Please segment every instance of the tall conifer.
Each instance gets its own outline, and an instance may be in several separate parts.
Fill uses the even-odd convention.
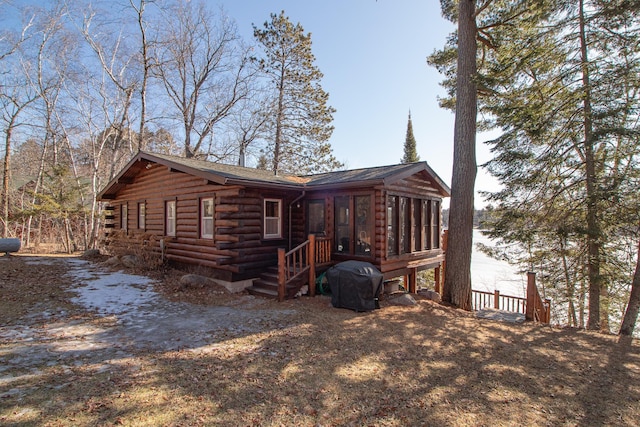
[[[314,64],[315,58],[311,50],[311,34],[305,34],[303,27],[299,23],[294,25],[283,11],[279,15],[271,14],[271,21],[265,22],[262,29],[254,28],[254,36],[264,51],[264,55],[260,60],[260,65],[273,91],[272,134],[266,154],[274,172],[279,171],[301,173],[308,173],[329,171],[343,166],[333,155],[331,146],[328,141],[333,131],[332,121],[335,109],[328,105],[329,94],[323,90],[320,84],[323,75]]]
[[[405,143],[404,146],[404,155],[401,161],[404,164],[416,162],[421,159],[417,153],[416,141],[413,132],[411,116],[411,113],[409,112]]]

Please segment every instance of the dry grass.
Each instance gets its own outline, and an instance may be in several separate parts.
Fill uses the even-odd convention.
[[[88,351],[70,359],[53,353],[36,367],[0,370],[0,425],[128,425],[314,426],[363,425],[390,426],[425,425],[441,426],[586,425],[637,425],[640,418],[640,342],[569,329],[560,330],[531,324],[514,325],[476,319],[472,315],[424,300],[412,308],[383,304],[382,309],[366,314],[331,308],[325,296],[265,305],[293,311],[285,327],[265,327],[260,333],[248,334],[230,331],[204,347],[171,352],[120,354],[114,349],[98,356]],[[110,328],[110,319],[98,319],[72,305],[60,265],[34,271],[18,257],[0,260],[0,333],[0,366],[21,354],[20,349],[28,344],[11,334],[25,327],[37,329],[46,327],[33,312],[49,311],[48,322],[74,322],[97,328]],[[237,297],[208,293],[206,289],[178,290],[174,278],[161,285],[169,298],[214,305],[232,305]]]

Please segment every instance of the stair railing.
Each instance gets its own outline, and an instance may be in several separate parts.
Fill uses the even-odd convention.
[[[537,273],[531,272],[527,272],[527,290],[526,319],[546,324],[550,323],[550,310],[551,300],[547,299],[543,300],[540,295],[537,287],[535,278]]]
[[[286,297],[286,288],[287,284],[299,277],[308,271],[309,295],[315,297],[316,265],[331,262],[331,251],[330,240],[325,238],[317,238],[312,233],[306,241],[287,252],[282,248],[278,248],[278,300],[283,302]]]

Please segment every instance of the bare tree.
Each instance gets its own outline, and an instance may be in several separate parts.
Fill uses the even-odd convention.
[[[130,4],[136,14],[138,28],[140,37],[139,54],[140,54],[139,61],[142,71],[141,79],[139,84],[140,104],[140,113],[138,137],[138,149],[142,150],[146,149],[146,144],[145,140],[147,117],[147,91],[151,70],[154,62],[151,56],[150,42],[148,36],[148,25],[145,19],[144,15],[147,4],[147,0],[138,0],[138,2],[130,0]]]
[[[217,17],[212,15],[203,3],[181,2],[166,12],[155,56],[159,62],[154,71],[164,87],[173,109],[170,115],[182,128],[184,140],[184,153],[186,157],[192,157],[202,154],[203,144],[213,136],[214,126],[230,114],[233,107],[241,100],[247,97],[255,69],[249,66],[251,61],[249,48],[242,45],[234,22],[225,16],[222,9]]]
[[[22,26],[20,31],[4,30],[0,35],[0,63],[3,70],[0,74],[0,127],[4,134],[4,151],[2,181],[2,197],[0,201],[1,206],[0,233],[3,237],[9,237],[10,176],[11,156],[14,134],[18,128],[27,124],[20,119],[26,108],[38,98],[38,94],[28,83],[28,77],[32,64],[23,56],[24,52],[19,50],[30,36],[30,32],[33,22],[33,18],[31,15]]]
[[[35,204],[37,196],[42,185],[42,180],[47,169],[51,170],[62,160],[66,164],[70,158],[70,152],[66,150],[59,138],[58,101],[64,88],[65,79],[72,73],[69,67],[76,43],[64,26],[64,19],[66,15],[66,5],[61,2],[56,2],[48,9],[41,8],[34,11],[38,17],[34,26],[35,31],[32,44],[32,48],[35,53],[33,76],[28,76],[30,84],[39,95],[38,114],[42,122],[39,127],[44,134],[41,141],[38,167],[34,174],[34,185],[31,204]],[[33,216],[29,214],[25,222],[23,236],[25,245],[30,246],[31,230]],[[60,153],[61,149],[65,151],[65,155],[60,159]],[[76,183],[80,179],[76,174]]]
[[[76,142],[75,154],[84,168],[84,173],[91,179],[89,207],[90,219],[88,226],[88,247],[95,247],[100,226],[100,204],[96,202],[95,197],[105,183],[115,176],[120,169],[134,154],[139,146],[138,134],[131,129],[134,97],[140,88],[140,76],[135,66],[138,52],[126,42],[131,38],[125,33],[126,22],[111,19],[110,15],[97,9],[82,7],[82,10],[76,12],[78,17],[77,27],[94,57],[84,61],[83,78],[69,95],[73,97],[77,124],[83,128],[81,140]],[[119,5],[124,12],[127,6]]]

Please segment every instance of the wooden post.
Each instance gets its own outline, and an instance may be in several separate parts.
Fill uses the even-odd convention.
[[[532,272],[527,272],[527,290],[526,297],[527,297],[525,313],[526,320],[535,320],[536,296],[537,296],[536,279],[535,281],[536,273]]]
[[[409,292],[414,294],[416,293],[417,281],[417,270],[418,269],[414,268],[410,270],[410,274],[408,276],[409,281],[408,286],[408,288]]]
[[[316,248],[316,242],[315,235],[311,234],[310,233],[309,238],[308,258],[309,272],[309,294],[311,297],[315,297],[316,283],[316,264],[315,260],[316,256],[315,252]]]
[[[434,269],[435,283],[435,289],[434,289],[437,293],[442,294],[441,283],[441,267],[439,266]]]
[[[286,282],[285,271],[285,248],[278,248],[278,301],[282,302],[285,298],[285,286]]]
[[[441,285],[440,294],[443,295],[444,293],[444,285],[445,287],[444,279],[446,276],[446,254],[448,243],[448,229],[443,231],[442,240],[442,247],[443,253],[445,256],[442,262],[441,267],[442,280]]]
[[[495,290],[494,295],[494,307],[496,310],[500,310],[500,292],[499,290]]]
[[[545,306],[544,304],[545,310],[545,319],[544,323],[549,324],[550,322],[550,314],[551,300],[549,299],[545,299]]]

